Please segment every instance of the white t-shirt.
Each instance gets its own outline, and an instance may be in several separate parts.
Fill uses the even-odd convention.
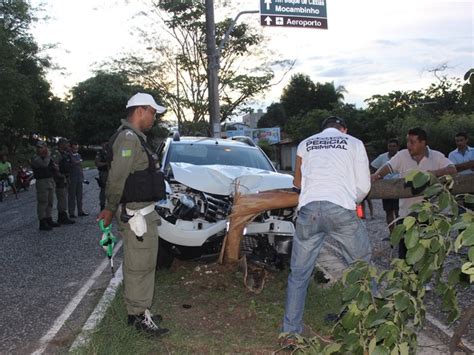
[[[444,154],[438,151],[432,150],[427,147],[426,155],[421,160],[419,163],[412,157],[407,149],[399,151],[395,156],[391,158],[388,164],[392,172],[399,172],[402,179],[414,170],[422,171],[422,172],[438,170],[454,164],[444,156]],[[414,204],[423,200],[423,196],[416,196],[418,197],[400,199],[399,206],[399,213],[400,217],[405,217],[410,213],[409,208]]]
[[[381,154],[371,162],[371,166],[377,170],[381,167],[385,165],[390,159],[389,154],[388,152]],[[384,176],[384,179],[395,179],[400,177],[398,173],[391,173]]]
[[[466,150],[463,155],[458,149],[453,150],[448,156],[449,160],[455,164],[457,165],[471,161],[474,161],[474,148],[468,146]],[[458,174],[465,175],[474,174],[474,169],[469,169],[458,172]]]
[[[363,200],[370,190],[370,174],[368,157],[363,143],[359,140],[334,128],[328,128],[321,132],[306,139],[298,145],[297,155],[302,158],[301,172],[302,176],[302,184],[299,199],[298,209],[307,204],[314,201],[328,201],[350,210],[354,210],[357,203]]]

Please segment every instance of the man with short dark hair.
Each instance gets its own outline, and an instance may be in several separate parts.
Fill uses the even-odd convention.
[[[320,251],[326,238],[334,238],[341,246],[341,251],[347,263],[351,263],[358,259],[369,261],[371,257],[371,247],[365,226],[356,213],[356,204],[361,202],[370,191],[370,175],[368,157],[363,143],[358,139],[347,134],[347,125],[341,117],[332,116],[323,121],[321,132],[302,141],[299,145],[297,151],[295,175],[293,182],[296,189],[301,189],[298,206],[298,216],[296,222],[296,231],[293,241],[291,260],[291,270],[288,280],[287,295],[282,332],[291,334],[281,340],[281,346],[291,346],[296,334],[301,334],[303,329],[303,314],[308,285]]]
[[[465,175],[474,174],[474,149],[468,145],[468,134],[464,132],[460,132],[455,135],[455,141],[457,148],[451,152],[450,152],[448,157],[450,161],[454,163],[457,170],[459,174]]]
[[[155,202],[163,198],[164,188],[164,181],[157,168],[157,161],[146,143],[146,137],[144,133],[152,128],[157,115],[165,112],[165,108],[157,104],[150,94],[138,93],[130,98],[126,106],[127,117],[109,141],[110,156],[109,160],[110,166],[106,187],[106,204],[97,219],[103,220],[104,226],[109,226],[115,213],[121,235],[124,242],[124,261],[123,265],[124,281],[124,296],[128,317],[128,324],[143,332],[157,336],[165,335],[170,330],[158,326],[162,316],[152,316],[150,310],[153,300],[156,264],[158,248],[158,225],[160,218],[155,209]]]
[[[429,172],[438,177],[445,175],[452,175],[456,174],[456,169],[451,161],[445,157],[443,153],[430,149],[427,143],[427,134],[423,129],[416,127],[408,131],[407,138],[407,148],[400,151],[372,175],[372,182],[381,179],[391,173],[399,173],[401,178],[405,177],[415,170],[423,172]],[[423,196],[401,199],[399,212],[401,217],[407,217],[410,213],[410,207],[414,204],[423,200]],[[399,246],[399,258],[404,259],[407,251],[404,240],[401,240]]]
[[[394,156],[395,156],[399,149],[399,143],[397,138],[393,138],[388,141],[387,146],[387,152],[380,154],[377,158],[372,161],[371,166],[373,168],[376,170],[384,165]],[[399,199],[382,199],[383,208],[386,214],[386,222],[389,226],[389,230],[392,231],[394,226],[390,224],[399,216]],[[392,179],[399,178],[399,173],[394,173],[392,174],[387,174],[383,179]]]

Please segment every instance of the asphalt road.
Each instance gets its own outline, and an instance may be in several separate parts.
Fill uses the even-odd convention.
[[[95,220],[99,210],[98,196],[99,189],[94,178],[97,174],[96,169],[85,171],[85,178],[90,181],[89,185],[84,184],[84,210],[90,213],[90,216],[76,218],[76,223],[55,228],[51,231],[40,231],[36,213],[36,191],[33,185],[28,192],[21,192],[17,200],[11,193],[0,205],[0,307],[1,311],[0,326],[0,353],[19,354],[29,353],[37,349],[39,340],[51,327],[56,319],[78,291],[87,281],[104,259],[105,255],[98,245],[100,234]],[[62,340],[64,346],[73,341],[74,336],[80,330],[81,322],[86,319],[110,277],[110,272],[108,267],[101,278],[102,284],[94,286],[88,294],[89,300],[87,305],[79,307],[81,315],[74,314],[75,321],[68,322],[70,330],[67,340]],[[54,207],[52,219],[57,219],[57,211]]]

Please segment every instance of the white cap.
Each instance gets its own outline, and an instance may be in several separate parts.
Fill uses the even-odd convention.
[[[150,106],[155,109],[158,114],[163,114],[166,110],[166,108],[157,104],[154,99],[150,94],[142,93],[137,93],[128,100],[126,107],[127,108],[135,106]]]

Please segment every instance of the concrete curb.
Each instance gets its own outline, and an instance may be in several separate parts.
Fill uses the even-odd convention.
[[[119,268],[116,272],[114,276],[110,281],[104,293],[96,307],[85,323],[80,333],[75,340],[68,351],[70,352],[74,351],[88,343],[95,329],[103,318],[111,303],[114,299],[116,294],[119,287],[123,281],[123,276],[122,263]],[[119,247],[117,251],[120,249]]]

